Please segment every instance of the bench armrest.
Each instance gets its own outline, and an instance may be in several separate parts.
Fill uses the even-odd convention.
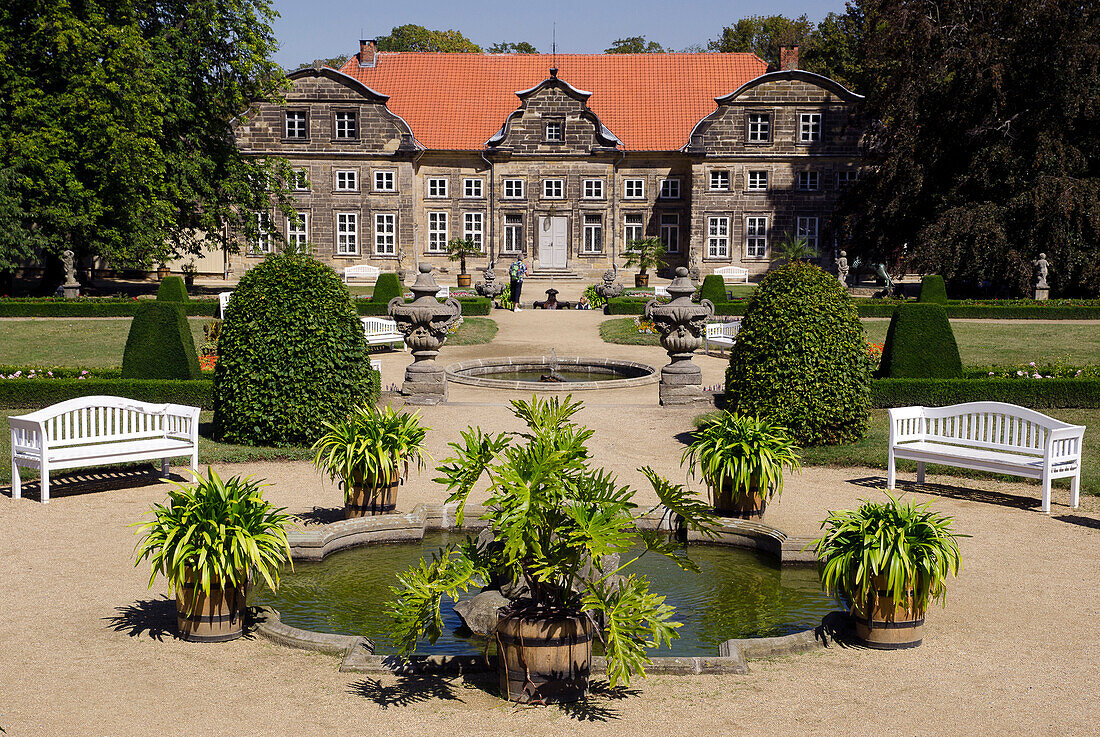
[[[1060,463],[1075,460],[1080,460],[1082,452],[1083,435],[1086,428],[1082,426],[1072,426],[1053,430],[1048,433],[1046,447],[1044,453],[1044,460],[1049,463]]]
[[[28,419],[24,417],[10,417],[9,421],[11,432],[12,451],[13,455],[19,450],[28,451],[36,451],[44,455],[48,447],[48,436],[45,429],[45,422],[41,421]]]
[[[892,408],[888,409],[890,424],[890,446],[905,440],[923,439],[925,432],[924,406],[909,406],[907,407]]]

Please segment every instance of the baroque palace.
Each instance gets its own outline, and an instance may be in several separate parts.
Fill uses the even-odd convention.
[[[297,217],[258,213],[262,236],[232,260],[238,274],[274,247],[272,232],[298,244],[309,243],[317,256],[338,270],[357,263],[410,272],[421,262],[450,266],[443,252],[448,239],[462,237],[481,244],[485,260],[472,259],[471,269],[493,260],[502,265],[522,252],[536,275],[577,276],[591,280],[624,261],[623,249],[634,239],[657,235],[670,251],[669,267],[685,265],[705,275],[720,266],[738,265],[757,275],[767,270],[773,244],[789,236],[804,237],[825,263],[835,258],[835,245],[825,226],[841,189],[856,177],[861,126],[856,107],[861,98],[830,79],[797,69],[797,48],[784,49],[780,71],[772,71],[754,54],[523,55],[380,53],[369,39],[339,71],[319,65],[290,73],[292,87],[282,104],[258,104],[235,126],[238,143],[248,155],[284,157],[294,167]]]

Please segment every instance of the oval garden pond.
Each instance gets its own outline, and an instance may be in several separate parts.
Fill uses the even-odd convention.
[[[841,607],[835,598],[822,593],[816,568],[803,566],[780,567],[769,554],[727,546],[692,544],[688,554],[701,568],[699,575],[682,571],[669,560],[650,552],[630,569],[649,577],[652,591],[666,595],[666,602],[676,608],[675,619],[683,623],[671,650],[654,651],[652,655],[717,656],[719,645],[727,639],[780,636],[818,626],[827,613]],[[466,536],[461,533],[427,532],[422,541],[369,545],[333,553],[320,562],[296,562],[293,571],[285,570],[278,593],[259,583],[249,603],[273,607],[280,613],[281,621],[293,627],[327,633],[369,637],[375,644],[375,653],[388,654],[396,652],[389,641],[386,609],[397,574],[447,544],[460,542]],[[448,598],[444,597],[445,634],[433,645],[421,643],[418,654],[470,655],[482,653],[486,642],[467,631]],[[472,589],[466,596],[473,597],[478,592]]]

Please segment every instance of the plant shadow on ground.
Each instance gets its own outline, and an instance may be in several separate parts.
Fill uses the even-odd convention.
[[[1040,500],[1027,496],[1016,495],[981,489],[939,484],[909,482],[898,480],[897,487],[892,493],[898,495],[910,492],[915,492],[964,501],[970,501],[1027,510],[1035,509],[1041,506]],[[847,483],[886,493],[886,478],[877,476],[849,479]]]
[[[133,638],[147,634],[150,639],[162,641],[166,638],[174,639],[176,635],[176,604],[174,599],[163,595],[158,598],[138,601],[133,604],[116,608],[114,615],[104,618],[115,632],[124,632]]]
[[[1100,519],[1092,518],[1074,514],[1063,514],[1052,517],[1055,519],[1067,523],[1095,529],[1100,529]]]
[[[314,506],[310,511],[301,513],[296,515],[305,525],[325,525],[336,522],[345,520],[345,511],[344,507],[320,507]]]
[[[463,701],[459,696],[454,682],[457,678],[425,674],[398,674],[394,684],[384,684],[381,679],[366,678],[350,685],[348,690],[350,694],[361,696],[374,702],[383,709],[394,707],[406,707],[431,700]]]
[[[825,649],[835,646],[844,649],[856,648],[867,649],[856,640],[854,621],[847,611],[833,611],[824,616],[821,624],[814,628],[815,640],[823,642]]]
[[[172,472],[167,478],[160,475],[159,465],[142,464],[130,465],[106,466],[59,474],[51,474],[50,485],[50,499],[135,488],[154,485],[168,481],[186,481],[187,477]],[[23,498],[40,499],[41,490],[36,471],[32,469],[21,469],[22,480],[22,494]],[[0,493],[12,497],[12,485],[0,486]],[[33,471],[33,481],[29,476],[28,471]]]

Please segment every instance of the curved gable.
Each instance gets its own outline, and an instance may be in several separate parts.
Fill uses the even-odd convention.
[[[324,78],[345,86],[372,102],[385,104],[389,100],[389,96],[375,91],[362,82],[330,67],[322,66],[320,67],[305,67],[288,74],[287,78],[293,82],[306,79]]]
[[[747,82],[733,92],[726,95],[715,98],[715,102],[721,105],[728,104],[756,88],[769,83],[785,81],[799,81],[811,84],[833,93],[842,101],[851,103],[862,101],[865,97],[852,92],[830,78],[803,70],[796,69],[773,72],[761,75]]]
[[[505,144],[527,150],[574,151],[578,149],[589,151],[594,147],[617,147],[622,143],[600,120],[598,116],[588,107],[587,102],[592,93],[575,87],[557,77],[557,69],[551,68],[551,76],[532,88],[516,92],[521,101],[520,107],[510,113],[499,130],[485,142],[486,147],[495,148]],[[544,138],[543,120],[560,119],[564,125],[564,140],[560,143],[547,143]]]

